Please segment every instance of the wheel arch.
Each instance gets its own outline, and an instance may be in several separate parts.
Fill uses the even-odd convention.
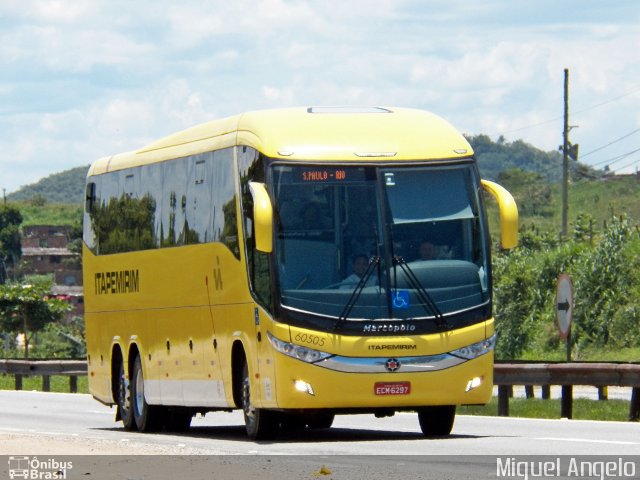
[[[118,397],[120,364],[124,362],[125,354],[123,351],[123,346],[116,342],[112,345],[111,362],[111,390],[112,398],[115,402]],[[134,360],[139,354],[139,349],[137,343],[132,343],[129,347],[127,356],[126,371],[129,378],[131,377]]]
[[[129,346],[129,350],[127,358],[128,360],[128,372],[129,376],[131,376],[133,369],[133,365],[135,361],[136,357],[140,355],[139,347],[138,347],[137,343],[133,343]]]
[[[242,383],[243,367],[247,360],[247,354],[244,345],[241,340],[237,339],[233,343],[231,351],[232,384],[233,399],[236,408],[241,408],[242,404]]]
[[[111,393],[112,399],[116,404],[118,397],[120,366],[123,361],[124,357],[120,343],[113,343],[111,351]]]

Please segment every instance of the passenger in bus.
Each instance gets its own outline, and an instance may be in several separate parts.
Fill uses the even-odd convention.
[[[352,265],[353,273],[346,278],[340,283],[339,288],[353,288],[357,286],[363,276],[366,272],[369,264],[369,259],[367,255],[363,254],[359,254],[354,257]],[[376,276],[372,273],[367,280],[365,286],[372,286],[376,285]]]
[[[437,245],[429,241],[425,241],[420,244],[419,251],[419,259],[422,260],[448,259],[452,258],[452,253],[448,246],[441,245]]]
[[[305,230],[311,230],[324,229],[328,227],[328,217],[323,214],[324,211],[321,205],[316,202],[307,202],[301,209],[299,215],[299,227]]]

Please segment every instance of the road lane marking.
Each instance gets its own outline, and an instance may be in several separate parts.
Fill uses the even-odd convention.
[[[589,443],[604,444],[621,445],[640,445],[640,442],[625,441],[607,440],[586,439],[582,438],[571,438],[549,437],[535,437],[534,440],[551,441],[559,441],[570,442]]]

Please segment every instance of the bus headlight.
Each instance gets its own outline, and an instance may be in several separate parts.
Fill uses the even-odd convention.
[[[278,351],[288,356],[309,363],[314,363],[333,356],[334,355],[324,352],[282,341],[273,336],[270,332],[267,332],[267,336],[272,346]]]
[[[450,352],[451,355],[455,356],[469,360],[476,358],[489,352],[493,350],[495,346],[496,340],[496,335],[494,334],[489,338],[477,343],[463,347],[459,349]]]
[[[311,385],[308,383],[302,380],[296,380],[294,383],[294,387],[297,391],[309,394],[309,395],[314,396],[315,394],[313,389]]]
[[[475,377],[469,381],[465,389],[465,392],[469,392],[474,389],[478,387],[482,384],[483,380],[483,377]]]

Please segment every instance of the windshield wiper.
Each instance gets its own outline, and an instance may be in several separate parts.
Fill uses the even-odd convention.
[[[432,298],[403,257],[394,255],[393,260],[394,266],[399,265],[408,280],[410,285],[416,292],[418,297],[425,309],[431,313],[435,318],[436,325],[441,328],[450,328],[443,315]]]
[[[341,314],[339,316],[332,330],[337,331],[340,326],[345,322],[356,303],[369,278],[374,270],[379,264],[381,259],[380,256],[375,256],[370,259],[370,261],[365,271],[353,291]]]

